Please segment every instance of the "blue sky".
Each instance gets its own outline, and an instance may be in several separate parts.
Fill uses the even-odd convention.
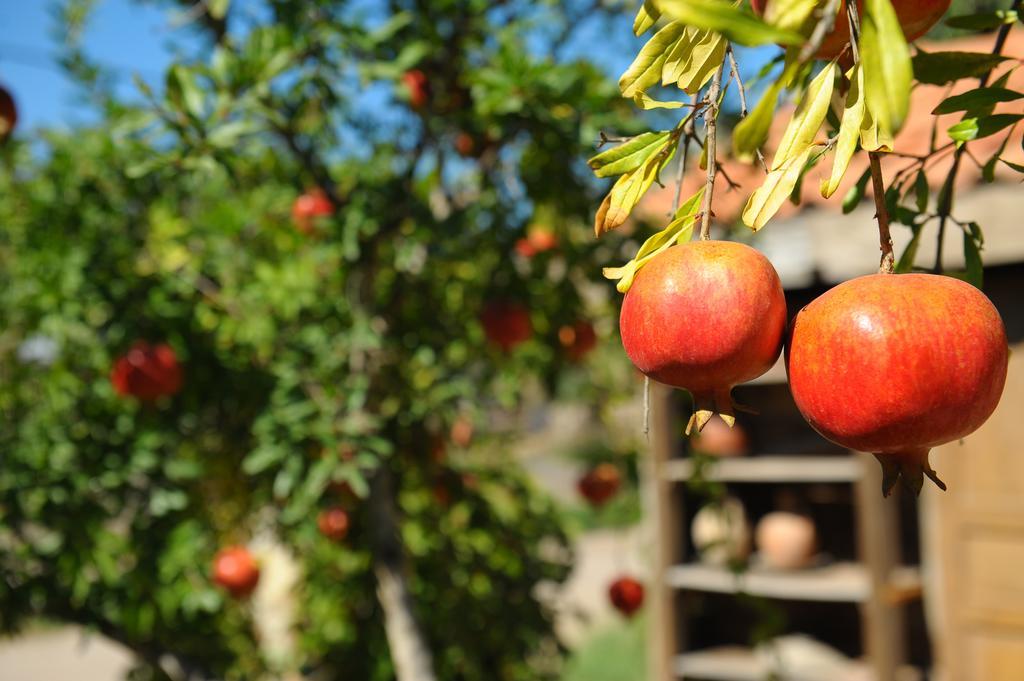
[[[75,88],[63,75],[55,60],[53,32],[57,23],[52,17],[52,3],[41,0],[2,0],[0,4],[0,83],[13,92],[18,102],[22,125],[29,128],[44,124],[50,126],[89,120],[77,101]],[[181,38],[181,33],[173,30],[168,13],[164,9],[140,5],[129,0],[104,0],[99,3],[87,27],[85,44],[89,54],[102,63],[116,68],[120,79],[120,86],[131,92],[131,73],[136,72],[148,80],[159,78]]]

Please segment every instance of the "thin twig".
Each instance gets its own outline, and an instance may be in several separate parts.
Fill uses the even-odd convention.
[[[745,118],[749,113],[747,104],[744,84],[741,78],[738,66],[731,43],[727,48],[727,56],[730,64],[731,74],[737,85],[740,104],[740,119]],[[765,173],[769,171],[761,149],[757,148],[755,151],[757,158]]]
[[[722,76],[725,64],[723,63],[716,71],[711,83],[707,96],[708,104],[704,116],[706,135],[705,145],[706,151],[706,163],[707,169],[705,190],[701,220],[700,239],[705,240],[710,240],[710,221],[715,179],[717,175],[716,168],[716,142],[717,134],[716,123],[719,107],[718,97],[720,92]]]
[[[885,190],[878,152],[869,152],[869,158],[874,200],[876,207],[876,217],[878,225],[880,248],[882,255],[879,267],[879,273],[893,273],[895,261],[894,259],[893,248],[889,225],[889,216],[885,204]]]

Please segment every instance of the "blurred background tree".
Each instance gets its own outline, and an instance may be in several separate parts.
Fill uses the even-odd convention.
[[[36,616],[84,624],[127,646],[139,656],[135,678],[541,679],[557,677],[562,655],[547,606],[535,598],[538,585],[565,579],[571,559],[562,518],[507,454],[519,405],[529,395],[582,398],[598,407],[636,383],[614,348],[602,347],[614,334],[611,288],[600,281],[600,265],[620,256],[617,242],[594,243],[589,227],[597,195],[584,162],[601,130],[640,132],[612,79],[572,48],[604,16],[597,3],[460,0],[380,3],[291,0],[164,2],[185,34],[200,44],[172,65],[160,85],[137,80],[137,93],[126,97],[79,45],[94,2],[72,0],[61,5],[64,67],[80,81],[99,122],[87,128],[14,139],[0,153],[0,550],[0,627],[14,632]],[[217,550],[270,536],[300,563],[294,643],[284,654],[268,654],[251,602],[215,586],[210,567]],[[345,512],[343,526],[332,525],[327,510]]]

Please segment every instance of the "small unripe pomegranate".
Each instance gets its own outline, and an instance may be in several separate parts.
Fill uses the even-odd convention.
[[[411,106],[416,109],[420,109],[424,107],[429,100],[430,95],[429,90],[429,79],[425,72],[419,69],[413,69],[404,73],[402,77],[402,81],[407,93]]]
[[[609,588],[609,598],[614,608],[627,617],[631,617],[642,607],[644,599],[644,585],[637,580],[629,576],[622,576],[612,582]]]
[[[824,293],[798,313],[794,319],[786,355],[790,387],[797,407],[813,428],[828,439],[850,449],[874,453],[884,467],[883,493],[887,495],[899,477],[914,493],[919,493],[925,475],[946,489],[928,463],[929,449],[967,436],[983,424],[997,406],[1006,378],[1008,355],[1007,337],[998,311],[977,288],[951,277],[927,274],[875,274],[847,281]]]
[[[937,23],[949,8],[951,0],[893,0],[892,4],[907,41],[911,42],[921,37]],[[840,55],[849,43],[850,35],[845,0],[840,6],[833,28],[826,36],[816,56],[820,59],[830,60]],[[752,0],[752,6],[757,15],[763,15],[772,0]],[[861,17],[864,16],[863,0],[858,0],[857,6]]]
[[[531,338],[533,331],[528,309],[519,303],[507,301],[494,301],[487,304],[481,313],[480,318],[485,334],[489,341],[500,347],[503,351],[508,352]]]
[[[111,372],[111,381],[116,392],[123,396],[132,396],[142,401],[149,402],[178,393],[182,384],[182,373],[175,352],[171,346],[162,343],[152,346],[144,341],[137,341],[126,354],[116,360]]]
[[[816,547],[816,535],[814,523],[805,516],[787,512],[777,511],[765,515],[758,523],[755,530],[755,539],[762,562],[769,567],[785,570],[799,569],[808,566],[813,558]]]
[[[624,349],[634,365],[651,379],[691,391],[697,409],[686,429],[702,429],[716,410],[730,427],[734,422],[731,387],[759,376],[768,370],[779,356],[786,322],[786,304],[780,280],[772,264],[755,249],[740,243],[702,240],[675,246],[653,258],[638,272],[623,301],[620,317],[620,331]]]
[[[16,104],[14,98],[7,89],[0,87],[0,143],[4,142],[12,133],[18,121],[18,113]]]
[[[605,462],[597,465],[585,473],[577,482],[577,488],[582,497],[593,507],[600,507],[607,503],[617,493],[621,486],[622,478],[620,471],[615,465]]]
[[[331,216],[334,212],[334,205],[322,190],[317,187],[296,198],[291,211],[293,221],[300,232],[307,233],[311,232],[317,218]]]
[[[349,517],[347,512],[340,508],[332,508],[323,510],[318,514],[317,521],[318,530],[325,537],[334,541],[342,541],[347,535],[349,527]]]
[[[734,497],[727,497],[719,504],[707,504],[696,513],[691,524],[691,538],[702,561],[714,565],[724,566],[730,563],[744,562],[750,552],[751,536],[750,528],[742,503]]]
[[[231,595],[237,598],[244,598],[251,594],[259,581],[260,569],[255,559],[245,547],[233,546],[221,550],[214,558],[213,567],[213,578],[216,583],[228,590]]]
[[[726,457],[741,456],[747,453],[750,448],[749,439],[744,428],[737,423],[730,427],[718,417],[713,417],[708,421],[703,430],[693,436],[691,446],[693,450],[700,453],[718,457]]]
[[[558,334],[559,341],[564,348],[568,358],[573,361],[579,361],[593,350],[597,343],[597,337],[594,327],[589,321],[582,320],[570,325],[565,325],[560,328]]]

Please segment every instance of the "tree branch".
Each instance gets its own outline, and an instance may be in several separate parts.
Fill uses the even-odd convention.
[[[704,116],[706,135],[705,143],[707,172],[701,220],[700,239],[705,240],[710,240],[710,222],[715,180],[717,175],[716,156],[717,151],[716,147],[717,131],[716,121],[719,109],[719,96],[723,71],[725,66],[724,61],[714,74],[707,96],[707,104]]]
[[[878,225],[880,248],[882,254],[879,267],[879,273],[893,273],[895,262],[889,224],[889,216],[885,204],[885,189],[880,164],[879,154],[875,152],[869,152],[869,158],[874,200],[876,207],[876,217]]]

